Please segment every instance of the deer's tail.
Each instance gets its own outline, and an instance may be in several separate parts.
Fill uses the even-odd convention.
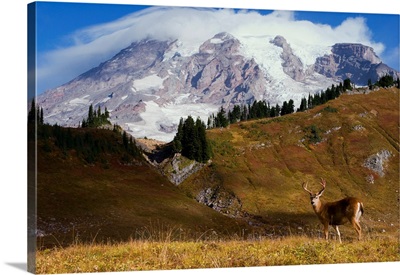
[[[364,214],[364,207],[362,202],[360,202],[360,210],[361,214]]]

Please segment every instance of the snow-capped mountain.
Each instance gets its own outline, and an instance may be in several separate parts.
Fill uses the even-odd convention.
[[[372,48],[358,44],[338,44],[328,47],[293,45],[282,36],[248,36],[236,37],[224,32],[215,35],[200,45],[187,44],[179,40],[161,41],[148,39],[133,43],[109,60],[90,70],[58,88],[45,92],[37,97],[37,102],[44,110],[44,118],[47,123],[76,127],[82,119],[86,118],[89,105],[93,105],[95,109],[107,107],[112,123],[118,124],[135,137],[146,137],[166,141],[172,140],[180,118],[190,115],[202,118],[205,122],[210,114],[216,112],[222,106],[228,108],[236,104],[248,104],[255,100],[266,100],[273,104],[279,104],[292,98],[297,105],[301,98],[322,90],[347,78],[359,85],[366,85],[368,80],[376,81],[381,75],[390,74],[399,77],[399,73],[383,64]]]

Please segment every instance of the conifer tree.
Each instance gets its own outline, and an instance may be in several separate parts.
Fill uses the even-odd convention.
[[[129,142],[128,139],[126,131],[123,131],[122,138],[123,145],[126,150],[128,149]]]
[[[198,117],[195,122],[190,115],[185,121],[181,117],[177,133],[173,140],[173,149],[175,153],[181,152],[182,155],[190,159],[195,160],[201,162],[206,162],[210,157],[211,153],[210,147],[206,138],[206,125]]]
[[[201,118],[197,118],[195,126],[196,127],[197,137],[198,150],[196,156],[197,154],[197,161],[203,162],[207,161],[210,157],[210,150],[206,137],[206,128],[204,124],[200,119]]]
[[[93,106],[92,103],[89,107],[87,122],[88,126],[91,127],[93,126],[94,122],[94,117]]]
[[[343,86],[343,84],[341,81],[339,84],[339,89],[341,93],[345,92],[345,90]]]
[[[291,98],[288,103],[287,112],[287,114],[291,114],[294,113],[294,102]]]
[[[336,86],[335,89],[334,98],[335,98],[339,97],[341,92],[339,86]]]
[[[391,75],[386,75],[382,77],[381,77],[378,82],[378,84],[380,87],[384,87],[384,88],[393,86],[394,83],[393,78]]]
[[[83,119],[81,126],[82,127],[98,127],[107,124],[111,125],[110,121],[108,120],[109,116],[109,112],[105,106],[105,113],[101,113],[101,109],[99,105],[97,111],[94,111],[93,106],[94,105],[90,105],[89,108],[87,120]]]
[[[240,120],[241,110],[240,111],[240,107],[241,106],[235,105],[232,112],[232,116],[234,120],[234,122],[236,122]]]
[[[248,118],[248,110],[246,105],[243,105],[242,110],[241,117],[241,121],[246,121]]]
[[[307,105],[308,110],[309,109],[313,108],[312,101],[312,97],[310,93],[309,94]]]
[[[281,109],[280,114],[282,116],[288,113],[288,105],[287,101],[284,101]]]
[[[30,110],[28,114],[28,122],[30,123],[35,122],[36,118],[36,111],[37,113],[36,108],[35,99],[33,98],[31,102],[31,106]]]
[[[183,155],[190,159],[195,159],[195,145],[196,141],[195,124],[193,119],[190,115],[185,121],[182,128],[183,133],[182,138],[181,145],[182,143],[182,155]]]
[[[40,109],[40,114],[39,121],[40,125],[43,125],[44,123],[44,121],[43,108]]]
[[[109,117],[109,112],[106,106],[105,108],[105,112],[104,115],[105,113],[105,118],[108,119]]]
[[[300,106],[298,109],[298,111],[302,112],[306,110],[307,110],[307,100],[304,96],[304,98],[302,98]]]
[[[227,127],[229,123],[229,122],[226,116],[226,112],[224,108],[223,109],[222,105],[219,111],[215,120],[215,126],[218,127]]]
[[[345,79],[343,83],[343,87],[344,91],[348,90],[352,90],[351,82],[349,78],[348,78],[346,79]]]
[[[177,132],[173,140],[173,148],[174,152],[181,152],[182,150],[182,146],[183,130],[183,126],[184,122],[183,118],[181,118],[178,127]]]

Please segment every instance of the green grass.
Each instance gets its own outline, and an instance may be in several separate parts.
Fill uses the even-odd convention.
[[[288,237],[280,239],[209,241],[172,241],[167,238],[163,241],[148,241],[144,240],[110,245],[105,244],[87,245],[77,244],[64,249],[57,248],[40,251],[37,255],[37,273],[60,273],[93,272],[185,269],[238,267],[267,266],[317,264],[352,263],[383,262],[400,261],[399,250],[399,244],[397,239],[380,238],[346,242],[341,244],[336,241],[327,242],[320,239],[313,239],[301,237]]]

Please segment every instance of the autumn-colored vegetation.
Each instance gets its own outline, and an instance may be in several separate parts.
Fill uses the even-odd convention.
[[[40,251],[37,255],[38,273],[64,273],[157,270],[238,267],[318,264],[353,263],[384,262],[400,261],[398,240],[385,238],[371,239],[340,244],[336,242],[329,242],[319,239],[298,236],[279,239],[206,241],[152,241],[140,240],[111,245],[98,244],[94,245],[79,244],[63,249],[51,249]]]
[[[74,149],[61,149],[51,140],[38,140],[37,208],[38,212],[37,273],[53,273],[220,267],[365,262],[399,261],[399,185],[399,88],[380,88],[365,95],[363,91],[350,95],[344,94],[335,99],[306,111],[278,117],[244,121],[230,125],[226,128],[208,130],[206,134],[212,149],[212,162],[178,186],[172,184],[142,157],[131,155],[129,161],[123,158],[126,151],[121,134],[108,135],[105,129],[71,129],[69,135],[78,136],[90,132],[107,140],[94,161],[87,161]],[[345,224],[341,229],[343,244],[339,244],[331,230],[330,242],[323,241],[321,226],[311,207],[308,196],[301,187],[302,181],[307,181],[311,190],[319,188],[320,176],[327,180],[327,187],[322,199],[327,201],[339,199],[345,196],[356,196],[364,201],[365,212],[361,220],[364,239],[360,242],[351,226]],[[197,202],[196,198],[200,191],[217,186],[240,203],[240,213],[236,216],[225,215]],[[390,151],[390,157],[383,165],[383,175],[364,166],[366,159],[382,150]],[[107,149],[110,143],[118,141],[113,153]]]

